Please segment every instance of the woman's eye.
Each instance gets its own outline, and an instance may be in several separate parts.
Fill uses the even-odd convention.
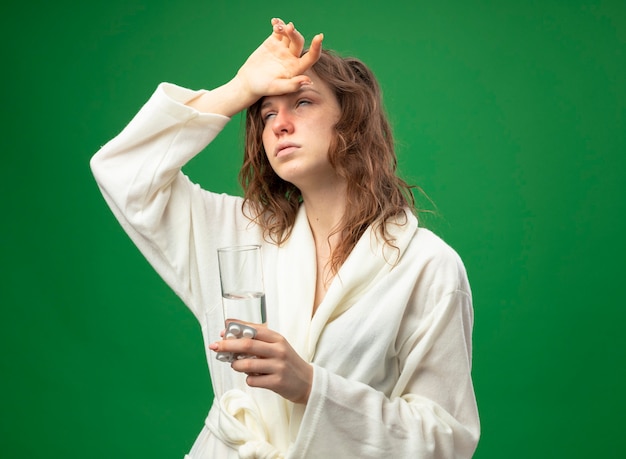
[[[299,100],[297,103],[297,105],[298,107],[304,105],[309,105],[312,103],[308,100]]]
[[[275,116],[275,113],[273,112],[269,112],[265,114],[264,114],[262,118],[264,122],[266,122],[274,116]]]

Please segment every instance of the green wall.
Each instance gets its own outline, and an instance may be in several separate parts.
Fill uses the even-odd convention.
[[[228,79],[267,33],[272,15],[295,21],[307,38],[323,30],[327,47],[365,59],[379,76],[396,133],[402,173],[425,190],[438,211],[423,220],[459,251],[468,268],[475,300],[474,377],[484,432],[475,458],[611,458],[623,449],[626,305],[623,290],[625,248],[626,64],[626,2],[593,0],[390,2],[337,1],[283,2],[123,0],[20,2],[1,8],[3,114],[1,145],[2,257],[0,343],[0,456],[33,458],[183,458],[200,428],[212,398],[199,330],[191,314],[155,274],[121,230],[99,194],[88,167],[89,157],[124,126],[161,80],[196,88],[212,87]],[[218,190],[237,193],[236,176],[241,150],[241,120],[235,119],[206,154],[194,159],[185,170],[197,181]]]

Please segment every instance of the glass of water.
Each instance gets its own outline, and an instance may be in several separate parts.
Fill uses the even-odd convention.
[[[262,324],[266,322],[265,296],[264,289],[260,245],[247,245],[241,246],[222,247],[218,249],[218,259],[224,316],[225,320],[231,320]]]

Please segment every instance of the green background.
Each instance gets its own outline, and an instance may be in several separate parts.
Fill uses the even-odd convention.
[[[227,80],[268,33],[272,15],[295,21],[306,37],[324,31],[326,46],[364,59],[379,76],[395,131],[403,176],[422,187],[435,205],[422,198],[422,205],[437,211],[423,220],[462,254],[468,270],[475,300],[474,377],[483,430],[475,458],[611,458],[623,451],[626,304],[624,300],[626,108],[626,3],[622,1],[451,1],[377,2],[322,0],[316,2],[158,1],[120,0],[81,2],[19,2],[2,7],[2,178],[0,182],[2,213],[0,455],[30,458],[182,458],[199,432],[212,398],[199,329],[191,314],[157,276],[122,231],[101,198],[87,164],[92,154],[124,126],[162,80],[194,88],[211,88]],[[191,161],[185,172],[215,190],[239,193],[235,179],[241,155],[241,119],[234,119],[208,152]]]

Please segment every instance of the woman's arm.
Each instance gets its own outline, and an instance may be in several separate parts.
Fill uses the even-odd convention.
[[[471,378],[471,344],[472,314],[471,298],[468,292],[459,290],[442,295],[430,314],[420,319],[422,323],[401,351],[401,372],[392,394],[388,396],[366,384],[348,379],[315,365],[312,389],[294,449],[307,457],[306,451],[325,457],[357,457],[361,458],[400,457],[427,459],[467,459],[473,456],[479,437],[479,420]]]
[[[292,23],[285,24],[281,19],[272,19],[273,32],[249,57],[232,80],[210,92],[204,93],[188,102],[188,105],[200,111],[220,114],[230,117],[248,107],[264,96],[284,94],[297,91],[302,85],[310,83],[310,78],[303,74],[320,58],[323,36],[319,34],[313,38],[309,52],[302,55],[305,41],[302,35],[297,31]]]
[[[192,299],[191,291],[199,289],[209,274],[194,264],[194,260],[213,259],[212,246],[199,246],[214,239],[217,234],[235,241],[242,230],[241,200],[204,192],[182,174],[181,169],[187,162],[206,147],[228,122],[230,116],[244,109],[263,95],[293,91],[309,80],[303,73],[316,61],[321,51],[321,35],[314,39],[309,53],[300,57],[304,40],[291,24],[274,19],[272,33],[248,59],[231,81],[211,91],[193,91],[166,83],[162,84],[122,132],[99,150],[90,161],[92,171],[105,199],[127,233],[163,278],[196,314],[200,314],[200,298]],[[216,229],[215,221],[221,222]]]
[[[165,83],[160,85],[152,96],[122,132],[102,147],[92,158],[90,163],[93,174],[107,203],[125,231],[156,270],[198,317],[201,313],[199,295],[209,276],[200,274],[200,267],[194,261],[211,260],[213,256],[210,244],[215,244],[215,221],[220,221],[225,230],[235,234],[239,223],[232,217],[240,213],[241,201],[237,198],[222,196],[203,191],[181,172],[181,168],[194,156],[205,148],[221,130],[229,119],[220,115],[204,114],[184,105],[185,100],[198,96],[196,92]],[[204,234],[205,238],[194,237],[194,234]]]
[[[371,458],[388,457],[414,457],[424,459],[470,458],[476,447],[480,432],[478,415],[471,377],[473,311],[470,291],[465,270],[459,257],[426,231],[420,231],[419,239],[403,257],[404,261],[371,286],[371,290],[348,310],[325,327],[323,340],[317,342],[313,367],[301,361],[281,336],[269,330],[260,329],[256,340],[229,340],[212,343],[211,349],[251,354],[261,358],[233,362],[233,369],[252,375],[248,381],[256,387],[265,387],[296,403],[292,419],[303,419],[292,449],[304,457],[349,457]],[[343,276],[344,288],[353,288],[349,274],[354,269],[361,271],[362,257],[357,257]]]
[[[142,214],[142,220],[135,223],[141,225],[145,215],[144,207],[163,192],[163,185],[171,185],[185,163],[205,147],[217,134],[231,116],[242,110],[263,96],[294,91],[311,80],[303,74],[317,61],[321,52],[322,35],[313,38],[310,51],[301,57],[304,40],[291,23],[287,24],[278,19],[272,19],[273,32],[249,57],[231,81],[211,91],[192,91],[163,83],[154,95],[120,134],[104,146],[91,160],[92,169],[103,191],[119,211],[129,214]]]

